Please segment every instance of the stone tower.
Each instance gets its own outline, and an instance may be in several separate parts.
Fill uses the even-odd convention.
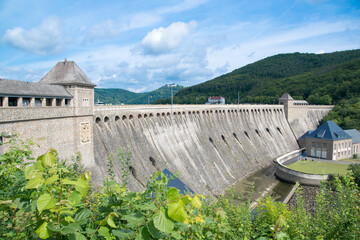
[[[91,166],[94,162],[93,130],[94,99],[94,88],[96,85],[92,83],[74,61],[67,61],[66,58],[64,62],[58,62],[39,82],[39,83],[64,86],[66,89],[73,97],[67,104],[73,109],[73,113],[74,119],[72,128],[74,129],[75,145],[75,149],[82,154],[83,158],[82,157],[83,163],[87,166]]]

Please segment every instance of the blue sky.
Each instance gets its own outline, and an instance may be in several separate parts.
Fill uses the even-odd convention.
[[[164,1],[156,0],[134,0],[130,1],[102,0],[72,1],[62,0],[0,0],[0,78],[28,81],[39,81],[57,62],[66,59],[75,61],[85,73],[98,87],[121,88],[136,92],[151,91],[165,84],[174,83],[189,86],[200,83],[248,64],[279,53],[303,52],[310,53],[323,53],[360,48],[360,0],[330,0],[173,0]]]

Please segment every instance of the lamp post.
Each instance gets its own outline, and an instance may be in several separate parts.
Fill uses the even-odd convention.
[[[152,97],[153,96],[148,96],[148,105],[150,105],[150,100]]]
[[[173,87],[174,87],[177,85],[173,83],[174,84],[171,84],[169,85],[171,89],[171,117],[173,114]]]

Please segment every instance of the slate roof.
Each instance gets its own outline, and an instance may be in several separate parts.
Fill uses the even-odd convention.
[[[34,97],[53,97],[72,98],[73,96],[66,90],[64,86],[51,85],[42,83],[27,82],[21,81],[2,79],[0,79],[0,95],[5,96],[11,96]]]
[[[353,144],[360,143],[360,132],[356,129],[351,129],[349,130],[344,130],[346,133],[352,137],[352,142]]]
[[[332,121],[327,121],[310,134],[309,134],[308,138],[324,139],[328,140],[332,140],[334,141],[346,139],[351,139],[351,136],[347,133],[334,122]]]
[[[310,130],[308,131],[299,138],[300,139],[305,139],[315,130]]]
[[[287,93],[283,94],[280,98],[281,99],[294,100],[290,95],[289,93]]]
[[[41,83],[45,83],[55,85],[78,85],[94,87],[96,86],[95,84],[91,82],[74,61],[67,61],[66,58],[64,62],[59,62],[38,82]]]

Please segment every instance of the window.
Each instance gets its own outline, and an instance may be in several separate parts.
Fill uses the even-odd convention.
[[[46,101],[46,106],[52,106],[53,99],[51,98],[47,98]]]
[[[327,145],[328,144],[324,143],[322,144],[321,157],[322,158],[326,159],[327,155]]]
[[[316,143],[313,142],[311,148],[311,156],[315,157],[316,156],[315,151],[316,153]]]
[[[44,100],[41,98],[35,98],[35,106],[42,106],[42,101]]]
[[[0,98],[0,107],[4,106],[3,105],[3,99],[5,98],[1,97]]]
[[[31,99],[29,98],[23,98],[22,101],[22,105],[25,106],[30,106]]]
[[[70,103],[71,99],[65,99],[65,106],[70,106]]]
[[[8,106],[17,106],[18,98],[16,97],[9,97],[8,100]]]
[[[62,99],[56,99],[56,106],[61,106],[62,104]]]
[[[316,157],[320,158],[321,156],[321,143],[317,143],[316,146]]]

